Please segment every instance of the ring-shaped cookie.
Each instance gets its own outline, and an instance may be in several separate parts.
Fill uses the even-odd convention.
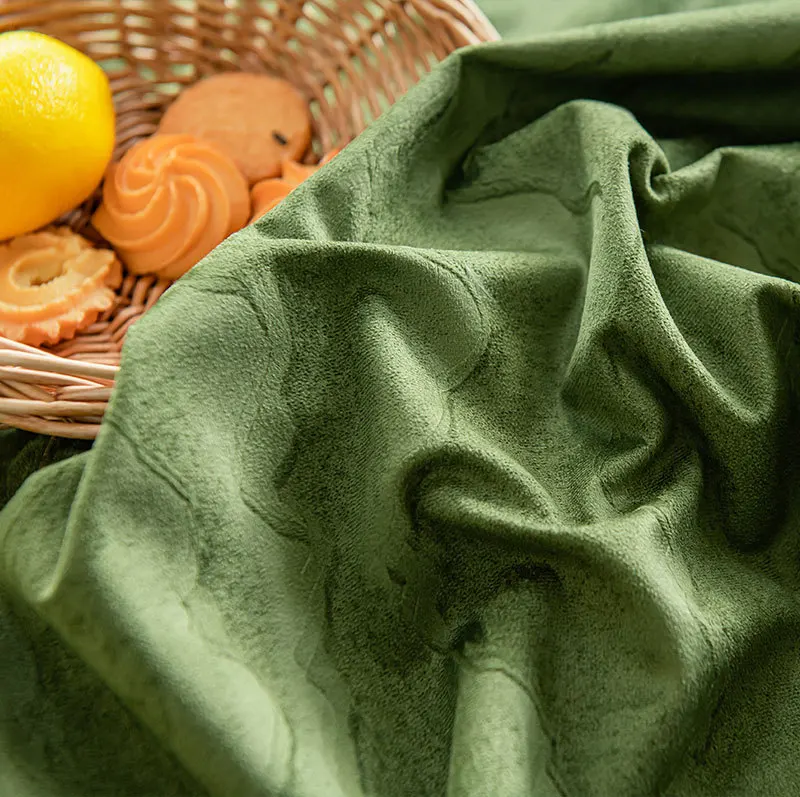
[[[65,228],[53,228],[42,232],[21,236],[0,245],[0,335],[28,345],[54,344],[72,337],[95,321],[99,315],[112,307],[115,300],[114,290],[120,286],[122,277],[121,266],[114,252],[93,247],[87,240]]]

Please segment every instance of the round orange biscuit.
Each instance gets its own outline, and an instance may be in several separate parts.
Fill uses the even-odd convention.
[[[182,92],[165,113],[160,123],[159,132],[173,134],[189,134],[214,143],[234,161],[251,184],[281,174],[282,163],[287,160],[299,160],[309,147],[311,140],[311,118],[307,102],[288,81],[265,75],[231,71],[205,78]]]

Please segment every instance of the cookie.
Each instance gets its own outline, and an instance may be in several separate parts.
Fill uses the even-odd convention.
[[[251,190],[252,215],[250,222],[255,222],[278,204],[293,190],[338,154],[339,150],[335,149],[325,155],[317,165],[306,165],[291,161],[284,162],[282,166],[282,176],[278,178],[271,178],[260,181],[253,186]]]
[[[280,175],[282,163],[287,160],[300,160],[309,147],[311,140],[311,117],[307,101],[289,82],[271,76],[231,71],[208,77],[184,90],[166,111],[160,123],[159,132],[166,134],[189,134],[214,143],[235,162],[250,184]]]
[[[99,315],[113,307],[115,300],[115,290],[121,285],[122,273],[120,263],[113,251],[93,247],[87,240],[64,227],[60,227],[18,237],[0,245],[0,336],[32,346],[51,345],[70,338],[96,321]]]
[[[277,205],[296,187],[282,178],[268,178],[255,184],[251,190],[251,198],[252,214],[250,222],[255,222]]]
[[[245,224],[250,216],[250,203],[247,182],[231,159],[214,144],[186,135],[157,135],[134,144],[120,162],[109,167],[103,187],[102,201],[93,218],[93,226],[116,250],[129,271],[137,275],[154,274],[161,278],[173,280],[178,279],[227,237]]]

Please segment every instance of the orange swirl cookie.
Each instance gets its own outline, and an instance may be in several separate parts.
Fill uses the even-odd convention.
[[[130,272],[137,275],[152,274],[172,280],[178,279],[226,238],[246,224],[250,213],[250,202],[246,180],[231,159],[212,144],[184,135],[156,135],[135,144],[120,162],[109,167],[104,184],[102,202],[93,218],[94,226],[114,247]]]
[[[252,213],[250,223],[255,222],[278,204],[293,190],[338,154],[339,150],[335,149],[329,153],[316,165],[307,165],[291,161],[284,162],[282,166],[282,177],[259,181],[251,190]]]
[[[263,179],[280,176],[283,161],[300,159],[311,144],[311,117],[308,104],[301,94],[287,81],[266,75],[240,72],[228,72],[205,78],[182,92],[166,111],[160,123],[159,132],[167,134],[190,134],[213,143],[231,157],[251,184]]]
[[[120,286],[122,277],[121,266],[114,253],[106,249],[96,249],[85,239],[65,228],[55,228],[46,231],[22,236],[0,245],[0,335],[15,341],[35,346],[53,344],[71,337],[94,322],[100,314],[113,306],[115,299],[114,289]]]

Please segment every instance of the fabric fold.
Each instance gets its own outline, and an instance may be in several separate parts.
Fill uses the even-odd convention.
[[[419,797],[794,796],[800,786],[796,638],[800,557],[798,485],[798,219],[800,106],[796,102],[800,13],[791,2],[585,28],[521,44],[476,47],[454,55],[278,208],[224,243],[173,287],[128,335],[120,379],[94,448],[29,477],[0,515],[0,794],[29,797],[117,794],[127,797]]]

